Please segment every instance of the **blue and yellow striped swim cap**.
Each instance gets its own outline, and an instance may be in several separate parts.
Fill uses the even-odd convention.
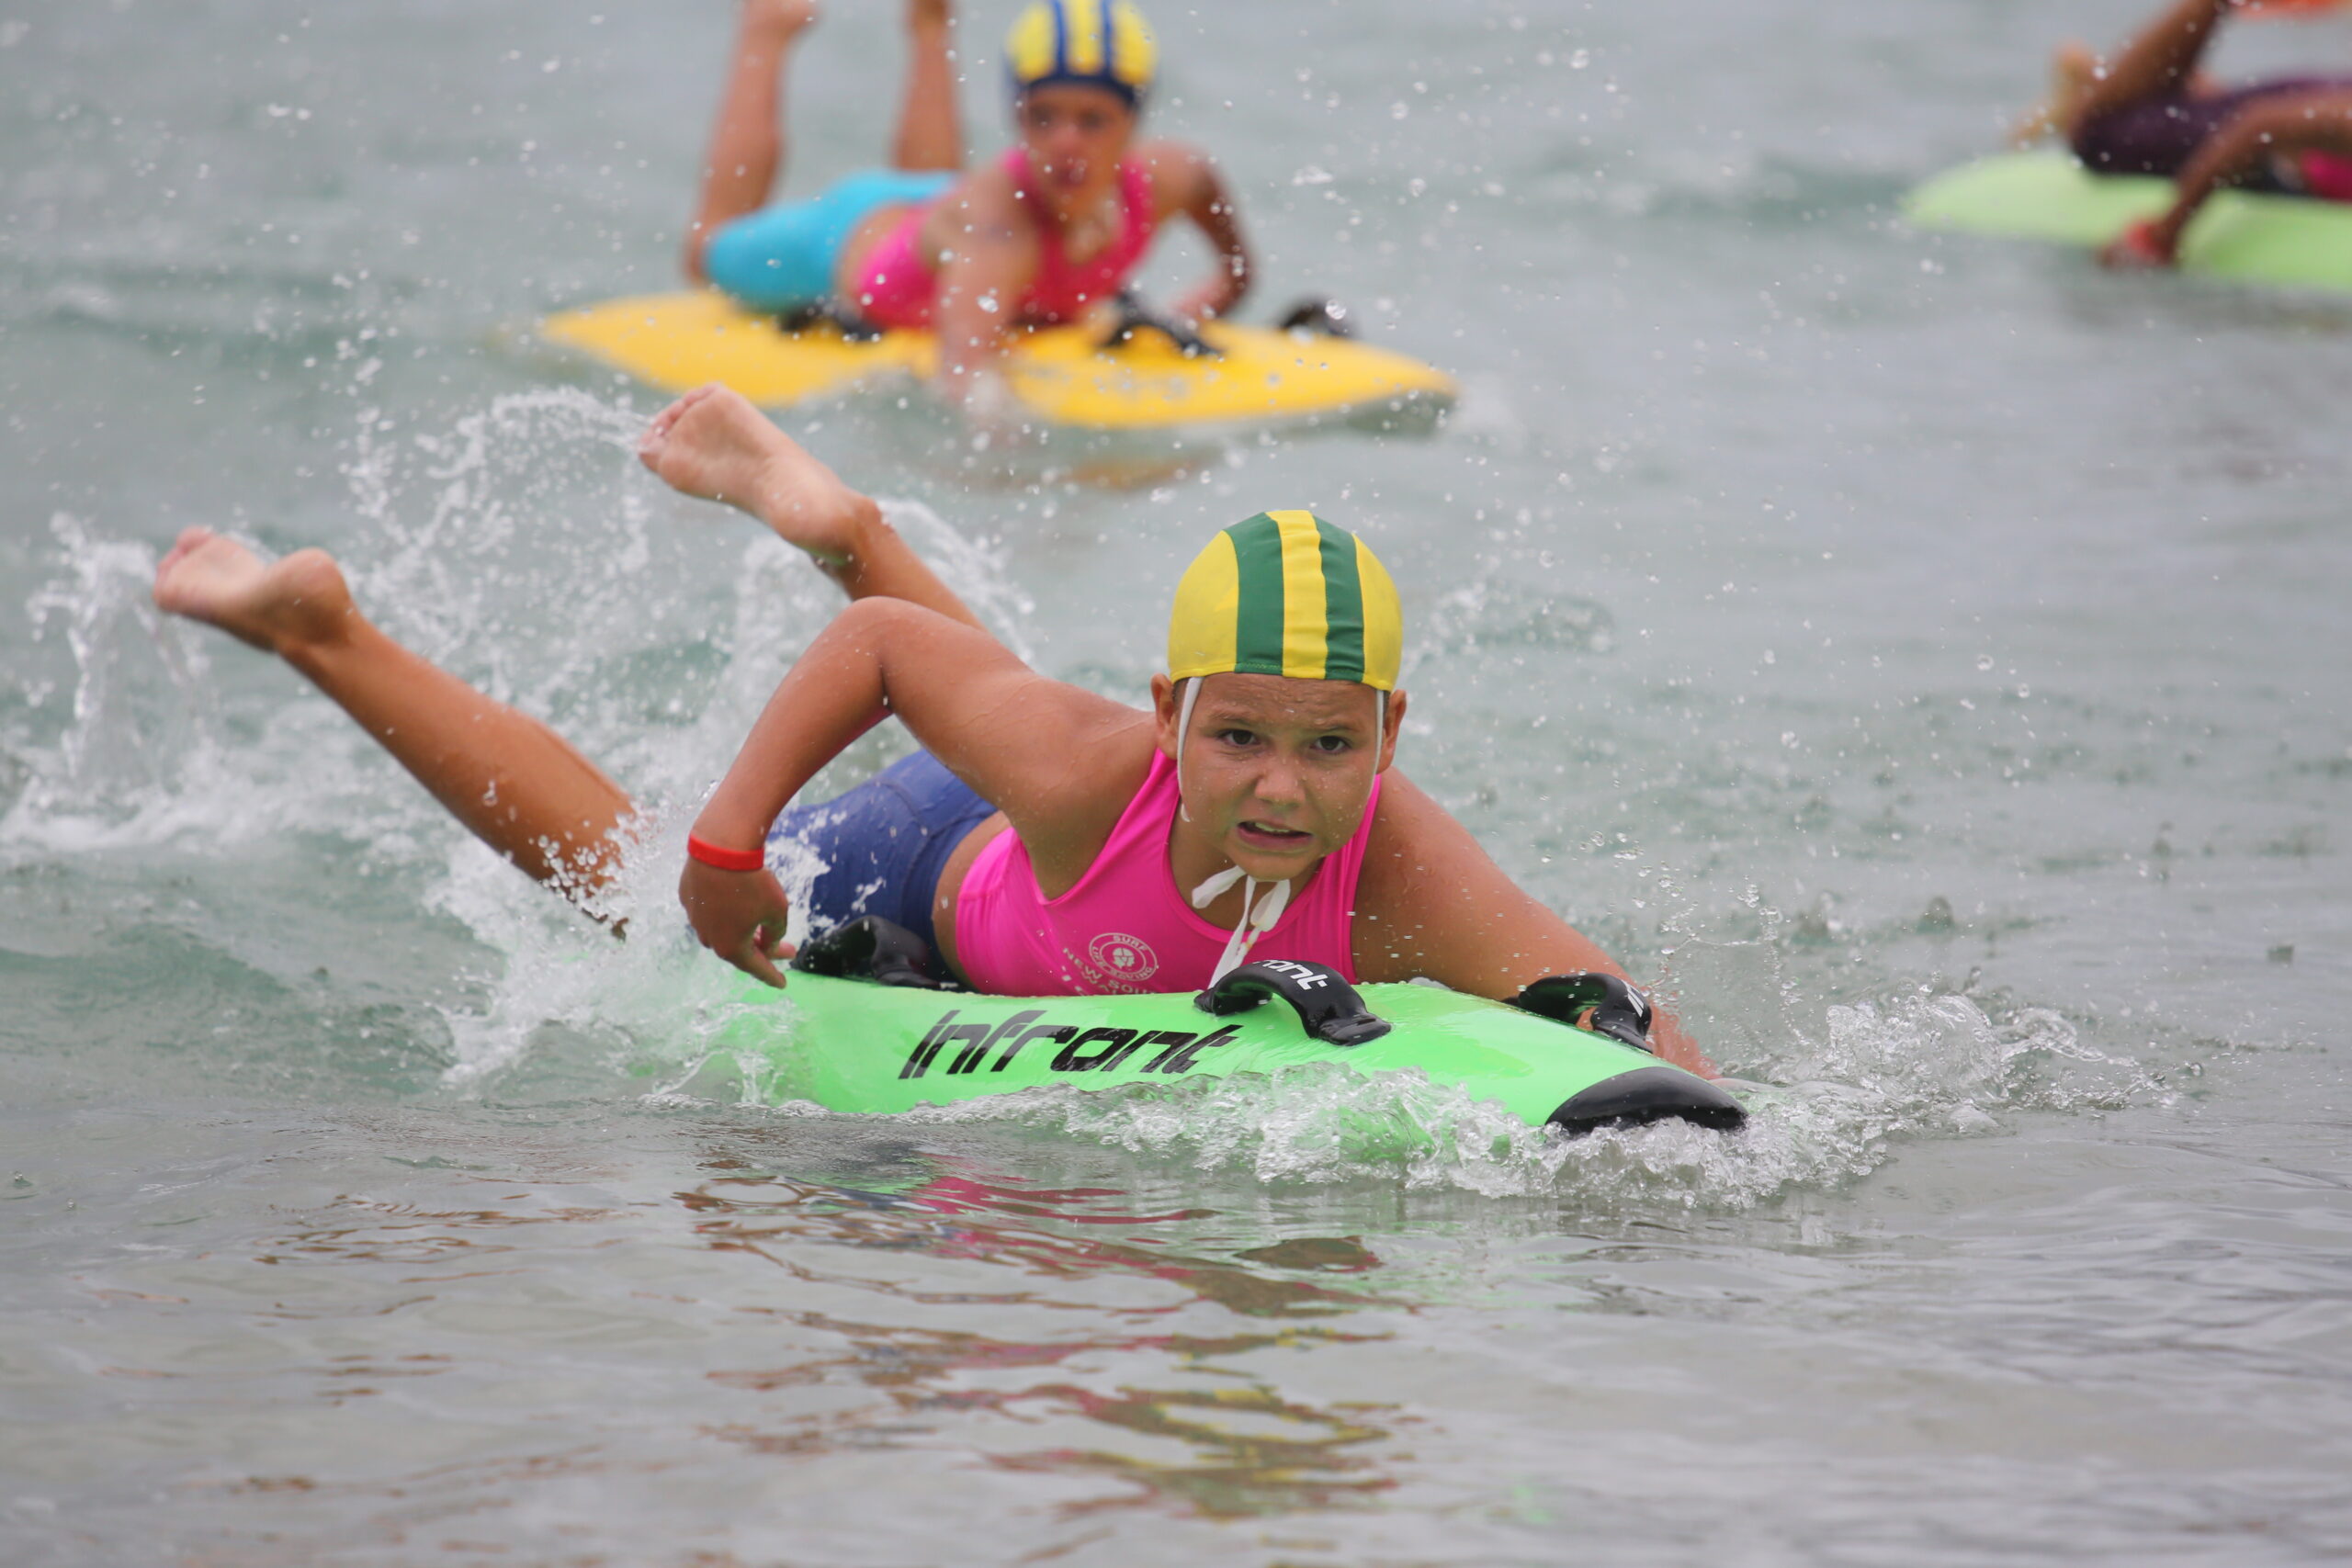
[[[1015,97],[1044,85],[1066,83],[1102,87],[1120,96],[1131,107],[1138,106],[1156,73],[1158,49],[1155,38],[1137,9],[1126,0],[1034,0],[1014,21],[1006,39],[1006,59]]]
[[[1393,580],[1360,537],[1303,511],[1273,511],[1261,513],[1219,533],[1187,569],[1177,589],[1169,636],[1169,674],[1173,681],[1220,673],[1255,673],[1363,682],[1384,693],[1395,690],[1401,660],[1401,609]]]

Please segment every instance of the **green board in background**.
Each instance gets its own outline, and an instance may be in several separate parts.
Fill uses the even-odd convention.
[[[1904,204],[1911,221],[1925,228],[2043,240],[2087,247],[2104,246],[2133,220],[2158,216],[2173,201],[2173,182],[2153,176],[2095,176],[2064,151],[2041,151],[1993,156],[1938,175],[1910,192]],[[2226,190],[2216,195],[2189,225],[2181,252],[2181,270],[2211,276],[2269,285],[2352,292],[2352,204]]]

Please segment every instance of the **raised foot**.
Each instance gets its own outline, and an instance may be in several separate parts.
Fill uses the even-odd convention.
[[[738,393],[714,383],[689,392],[655,417],[639,444],[639,459],[666,483],[682,493],[734,505],[764,522],[782,538],[831,566],[844,565],[856,555],[860,531],[876,513],[873,502],[850,489]]]
[[[789,38],[805,30],[818,20],[820,9],[816,0],[744,0],[741,24],[744,31]]]
[[[185,530],[158,567],[152,597],[161,610],[212,625],[259,649],[282,654],[300,645],[326,642],[344,633],[354,612],[348,588],[336,564],[324,551],[308,548],[270,563],[242,544],[200,527]]]
[[[2089,46],[2075,39],[2060,45],[2052,56],[2050,89],[2043,101],[2011,130],[2011,145],[2023,149],[2052,134],[2063,139],[2071,138],[2100,76],[2100,62]]]
[[[2086,43],[2071,39],[2058,47],[2052,53],[2049,108],[2051,130],[2062,139],[2071,137],[2100,79],[2101,70],[2098,55]]]
[[[955,19],[954,9],[951,0],[908,0],[906,21],[909,31],[922,33],[935,29],[944,30],[952,27]]]

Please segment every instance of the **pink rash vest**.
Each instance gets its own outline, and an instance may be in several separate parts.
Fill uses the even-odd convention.
[[[955,928],[960,967],[983,993],[1012,996],[1084,995],[1198,989],[1206,986],[1231,934],[1196,913],[1174,882],[1167,848],[1179,801],[1175,768],[1164,754],[1154,752],[1146,778],[1079,884],[1056,899],[1041,896],[1027,849],[1013,832],[1000,833],[976,857],[958,895]],[[1250,960],[1278,958],[1328,964],[1354,984],[1351,935],[1358,883],[1382,784],[1376,776],[1361,823],[1350,840],[1315,867],[1273,927],[1257,939]]]
[[[1023,294],[1012,320],[1028,324],[1056,324],[1074,320],[1093,305],[1113,299],[1147,254],[1156,227],[1149,173],[1140,162],[1123,162],[1119,180],[1124,220],[1119,234],[1089,260],[1074,263],[1067,256],[1058,229],[1040,222],[1038,273]],[[893,329],[929,329],[937,289],[937,276],[922,260],[918,236],[929,209],[910,213],[872,248],[860,268],[854,301],[862,315],[877,326]],[[1026,150],[1009,149],[1002,164],[1012,174],[1022,200],[1036,209]]]

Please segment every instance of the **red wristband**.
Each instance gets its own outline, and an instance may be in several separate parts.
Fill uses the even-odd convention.
[[[764,850],[731,850],[714,845],[690,832],[686,843],[689,858],[711,867],[730,872],[752,872],[764,869]]]

